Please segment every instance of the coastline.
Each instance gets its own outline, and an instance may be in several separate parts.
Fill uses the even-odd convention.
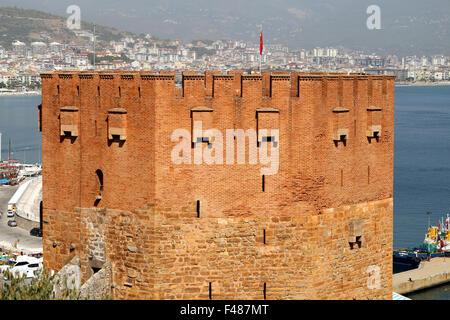
[[[34,92],[16,92],[0,93],[0,97],[4,97],[19,96],[39,96],[43,94],[40,92],[36,92],[32,91]]]
[[[419,86],[423,87],[440,86],[450,86],[450,81],[444,81],[440,82],[423,82],[405,83],[396,83],[395,86],[398,87],[402,87]]]

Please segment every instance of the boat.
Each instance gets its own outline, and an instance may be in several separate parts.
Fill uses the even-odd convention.
[[[0,185],[15,185],[19,183],[18,176],[20,168],[19,167],[19,163],[11,158],[11,139],[9,142],[8,160],[6,161],[0,161]]]
[[[412,249],[401,249],[397,250],[394,250],[393,255],[393,260],[394,266],[405,267],[403,268],[413,269],[418,267],[422,259],[418,256],[418,252],[416,250]]]
[[[9,160],[5,162],[0,162],[0,184],[3,185],[10,184],[8,185],[13,185],[17,184],[17,180],[19,171],[19,169],[17,165],[17,161]]]
[[[415,248],[411,249],[398,249],[393,251],[393,261],[394,273],[398,273],[418,268],[422,261],[437,257],[445,257],[447,253],[443,252],[437,252],[431,253],[426,250],[422,248]]]
[[[446,253],[450,253],[450,215],[447,214],[446,220],[442,219],[439,221],[438,226],[433,226],[429,225],[422,247],[423,249],[430,253],[442,252]]]
[[[437,257],[445,257],[450,255],[450,216],[448,213],[446,220],[442,218],[439,222],[438,226],[432,226],[428,222],[428,229],[421,247],[420,248],[406,249],[398,249],[393,251],[393,255],[394,273],[400,272],[412,269],[418,268],[421,262],[422,261]]]
[[[38,164],[30,165],[32,164],[23,164],[21,169],[19,171],[19,175],[18,173],[19,180],[28,177],[35,177],[41,174],[42,170],[42,167]]]

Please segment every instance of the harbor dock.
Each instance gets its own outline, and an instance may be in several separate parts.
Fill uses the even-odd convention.
[[[405,272],[398,273],[393,275],[393,290],[400,294],[405,294],[443,284],[450,282],[450,257],[436,257],[438,258],[433,258],[429,261],[422,261],[417,269],[410,270]]]

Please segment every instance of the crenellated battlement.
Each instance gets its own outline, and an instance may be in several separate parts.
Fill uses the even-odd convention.
[[[186,71],[179,73],[171,71],[150,72],[152,71],[134,72],[125,71],[111,72],[106,71],[98,72],[82,72],[56,71],[54,72],[41,74],[43,82],[50,82],[56,85],[78,86],[82,92],[85,86],[93,86],[111,85],[110,82],[117,86],[129,82],[143,90],[150,86],[164,87],[167,92],[179,97],[183,97],[187,95],[206,96],[220,96],[228,94],[234,96],[253,95],[260,94],[265,97],[270,97],[278,90],[289,88],[291,97],[300,97],[301,83],[313,81],[322,82],[324,88],[333,87],[327,83],[339,82],[341,87],[345,81],[346,86],[351,85],[356,88],[359,81],[367,81],[370,91],[374,88],[373,83],[381,82],[382,94],[386,94],[387,81],[394,81],[395,76],[386,76],[362,74],[316,73],[294,72],[254,72],[245,75],[242,71],[231,71],[224,73],[217,71],[207,71],[203,73],[194,71]],[[220,83],[223,81],[232,82],[232,90],[226,90],[229,88]],[[177,84],[177,74],[181,79],[181,83]],[[81,80],[90,80],[89,84]],[[347,83],[352,81],[352,85]]]

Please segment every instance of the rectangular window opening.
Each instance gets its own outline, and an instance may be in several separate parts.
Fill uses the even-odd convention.
[[[197,218],[200,218],[200,200],[197,200],[197,205],[196,209],[197,213]]]
[[[209,300],[212,300],[212,284],[213,283],[209,282]]]
[[[266,244],[266,231],[264,228],[263,233],[263,243]]]
[[[265,192],[265,175],[262,175],[262,192]]]
[[[77,96],[80,96],[80,88],[81,87],[77,86]]]
[[[38,107],[38,128],[39,132],[42,132],[42,105],[41,103]]]
[[[264,283],[264,291],[263,289],[264,296],[264,300],[266,300],[266,283]]]
[[[121,87],[118,87],[119,93],[119,97],[123,96],[121,94]]]
[[[99,97],[101,92],[100,86],[97,87],[98,95]]]
[[[141,97],[141,89],[139,86],[138,89],[139,97]]]

